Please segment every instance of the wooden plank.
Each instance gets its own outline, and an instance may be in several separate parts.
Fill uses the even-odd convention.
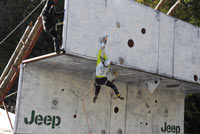
[[[31,51],[28,49],[32,49],[33,45],[35,44],[43,28],[42,24],[41,15],[37,20],[28,37],[20,51],[11,68],[7,75],[0,85],[0,104],[12,86],[9,85],[13,85],[15,79],[16,79],[18,72],[19,65],[21,64],[23,59],[29,56],[26,54],[30,54]]]
[[[24,43],[26,40],[29,34],[32,29],[32,21],[26,29],[16,48],[9,61],[0,78],[0,85],[8,73],[11,68],[12,65],[15,59],[19,53],[19,52],[24,44]]]
[[[54,53],[52,53],[40,56],[34,58],[28,59],[23,61],[22,63],[28,63],[38,61],[43,59],[50,58],[55,56],[59,56],[58,55],[55,51]]]

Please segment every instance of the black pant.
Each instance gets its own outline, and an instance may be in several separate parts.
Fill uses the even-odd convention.
[[[106,79],[108,78],[106,77],[102,77],[104,78],[96,78],[95,81],[95,88],[96,86],[95,96],[99,96],[98,95],[100,91],[101,85],[105,85],[113,89],[116,95],[119,94],[117,87],[110,81]]]
[[[54,49],[56,52],[60,51],[61,43],[61,39],[60,41],[59,36],[54,26],[52,29],[51,28],[49,32],[48,30],[48,34],[53,38],[54,44]]]

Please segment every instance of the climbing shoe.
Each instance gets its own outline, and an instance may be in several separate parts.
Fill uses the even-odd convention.
[[[96,103],[97,97],[96,95],[93,99],[93,103]]]
[[[124,100],[124,97],[120,97],[122,96],[119,94],[117,94],[117,98],[122,99],[120,100]]]
[[[62,52],[62,53],[66,53],[65,52],[63,48],[58,50],[57,49],[56,53],[59,54]]]

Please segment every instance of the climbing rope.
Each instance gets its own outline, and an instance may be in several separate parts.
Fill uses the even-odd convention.
[[[85,116],[88,128],[88,133],[91,134],[92,134],[91,131],[90,124],[89,123],[88,114],[87,114],[84,102],[84,99],[82,102],[83,109]]]
[[[92,134],[91,128],[89,122],[88,115],[85,107],[85,103],[84,102],[85,98],[87,98],[90,94],[91,92],[92,94],[94,86],[94,82],[93,80],[92,85],[90,89],[92,90],[88,91],[88,92],[85,96],[81,98],[79,95],[72,90],[70,88],[69,91],[72,92],[76,97],[77,95],[78,100],[79,98],[82,103],[83,110],[85,117],[88,129],[88,134]]]
[[[34,12],[39,8],[41,4],[44,4],[42,3],[46,1],[44,0],[42,0],[35,9],[32,10],[26,18],[23,19],[25,20],[22,20],[10,33],[0,42],[0,46],[8,37],[10,37],[11,34],[15,32],[17,28],[23,24]]]

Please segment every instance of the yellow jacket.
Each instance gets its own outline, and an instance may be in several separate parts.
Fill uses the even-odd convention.
[[[109,71],[109,67],[111,66],[106,67],[104,64],[104,61],[107,60],[107,57],[104,51],[105,50],[100,49],[97,56],[96,72],[96,77],[101,78],[106,77],[107,73]]]

